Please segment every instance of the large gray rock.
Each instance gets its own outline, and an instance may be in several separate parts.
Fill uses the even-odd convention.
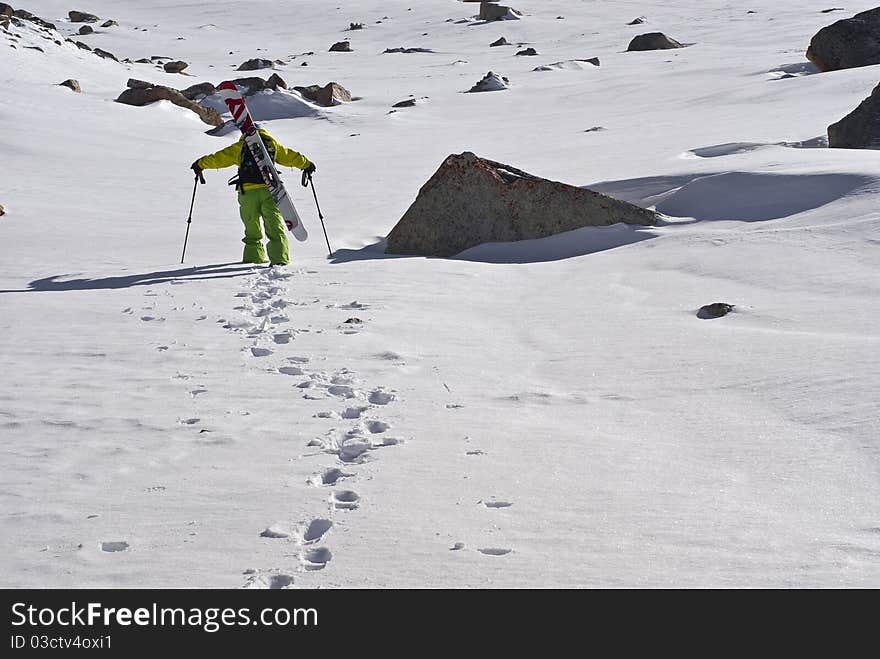
[[[805,55],[819,70],[824,72],[842,69],[866,66],[880,63],[880,7],[878,7],[855,15],[851,18],[841,20],[820,30],[812,39]]]
[[[474,246],[489,242],[506,242],[540,238],[587,226],[605,226],[617,223],[652,225],[658,220],[654,212],[609,197],[590,190],[540,178],[506,165],[481,158],[470,152],[450,155],[420,191],[416,199],[387,237],[386,253],[448,257]]]
[[[880,84],[878,84],[869,96],[852,112],[837,122],[828,127],[828,146],[832,148],[880,148]]]
[[[213,95],[216,91],[215,86],[209,82],[203,82],[191,86],[181,90],[182,95],[190,100],[195,100],[201,97]]]
[[[641,34],[633,38],[628,46],[627,51],[638,51],[659,50],[680,48],[684,45],[660,32]]]
[[[178,90],[168,87],[159,85],[142,87],[141,81],[132,80],[128,83],[130,87],[117,97],[116,102],[137,106],[143,106],[161,100],[167,100],[179,106],[193,111],[201,118],[204,123],[214,126],[221,126],[224,122],[220,115],[214,110],[202,106],[188,99]],[[133,82],[135,86],[131,87]]]

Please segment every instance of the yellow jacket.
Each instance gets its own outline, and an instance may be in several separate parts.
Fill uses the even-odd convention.
[[[203,169],[221,169],[226,167],[239,165],[242,147],[244,143],[244,134],[238,141],[219,151],[199,158],[196,162]],[[275,154],[274,161],[279,165],[298,168],[304,170],[309,166],[310,162],[304,155],[283,146],[264,129],[258,130],[268,150],[270,143],[274,145]],[[255,183],[243,183],[242,187],[245,191],[267,186],[265,184]]]

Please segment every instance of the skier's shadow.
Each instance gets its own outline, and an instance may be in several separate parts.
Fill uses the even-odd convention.
[[[79,291],[87,290],[118,289],[140,286],[147,286],[179,281],[231,278],[253,272],[254,265],[236,263],[226,263],[182,268],[174,270],[152,272],[101,278],[67,278],[67,275],[56,275],[31,281],[26,289],[8,290],[0,290],[0,293]]]

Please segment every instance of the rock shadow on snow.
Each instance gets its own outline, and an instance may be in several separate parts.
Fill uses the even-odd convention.
[[[717,173],[651,177],[591,184],[591,188],[646,207],[652,206],[664,216],[692,219],[696,221],[719,220],[748,221],[765,221],[784,218],[825,206],[877,182],[873,177],[851,174],[809,174],[797,175],[734,171]]]

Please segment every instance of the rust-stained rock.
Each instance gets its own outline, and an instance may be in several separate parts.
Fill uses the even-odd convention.
[[[540,178],[504,164],[481,158],[470,152],[448,156],[437,171],[421,189],[416,199],[388,236],[386,253],[448,257],[474,246],[490,242],[507,242],[540,238],[588,226],[606,226],[618,223],[652,225],[658,220],[654,212],[587,189]]]

